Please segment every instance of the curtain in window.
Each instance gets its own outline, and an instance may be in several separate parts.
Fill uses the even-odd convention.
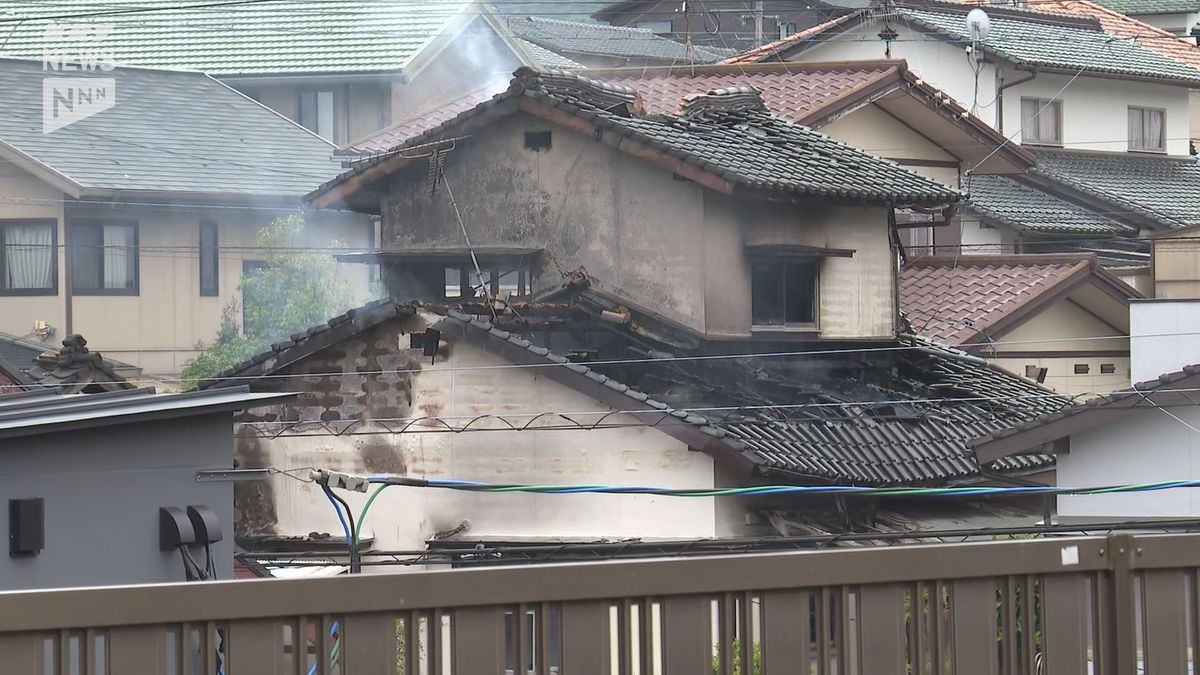
[[[4,228],[4,260],[7,276],[5,287],[11,289],[44,289],[53,287],[53,231],[50,225],[30,224],[32,225],[10,225]]]
[[[1022,141],[1032,142],[1039,141],[1037,121],[1038,101],[1033,99],[1022,99],[1021,104],[1021,119]]]
[[[1146,147],[1145,140],[1143,118],[1143,110],[1136,108],[1130,108],[1128,114],[1128,122],[1129,144],[1130,148],[1140,149]]]
[[[1144,147],[1148,149],[1165,149],[1164,126],[1164,115],[1163,111],[1157,110],[1144,110],[1145,120],[1144,129],[1145,143]]]
[[[1038,101],[1040,113],[1037,118],[1038,126],[1038,139],[1044,142],[1059,142],[1059,117],[1061,109],[1057,102]]]
[[[103,229],[103,239],[104,259],[103,263],[104,289],[124,289],[132,287],[132,257],[134,253],[133,240],[133,229],[127,226],[110,226],[106,225]]]

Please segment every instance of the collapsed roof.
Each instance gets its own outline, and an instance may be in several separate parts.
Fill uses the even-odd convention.
[[[677,334],[655,339],[676,329],[652,316],[640,314],[589,288],[585,276],[578,275],[554,297],[528,303],[517,303],[494,319],[482,305],[452,307],[382,300],[342,315],[291,338],[204,383],[202,389],[254,383],[259,378],[278,373],[320,351],[393,318],[431,312],[445,341],[481,334],[485,339],[472,341],[516,364],[538,364],[542,375],[567,385],[725,462],[773,480],[877,485],[928,484],[984,480],[994,472],[1016,476],[1050,469],[1053,459],[1044,453],[1006,457],[988,467],[980,467],[967,444],[971,439],[1059,410],[1068,399],[966,353],[907,335],[887,344],[849,345],[834,350],[792,351],[782,354],[729,354],[712,344],[681,348],[692,336]]]

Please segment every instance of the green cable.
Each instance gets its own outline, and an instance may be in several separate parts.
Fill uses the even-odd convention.
[[[358,536],[362,533],[366,516],[374,501],[389,485],[385,483],[379,486],[370,496],[360,513],[354,538],[353,546],[356,550],[358,546]]]

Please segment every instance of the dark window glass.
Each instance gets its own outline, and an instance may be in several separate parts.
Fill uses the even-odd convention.
[[[772,260],[753,262],[752,267],[752,321],[754,325],[768,325],[811,324],[816,323],[816,290],[819,261],[798,261]]]
[[[0,292],[9,295],[52,295],[57,293],[55,235],[56,222],[52,221],[0,221]]]
[[[1022,143],[1056,145],[1062,145],[1062,106],[1061,101],[1048,99],[1030,98],[1021,98],[1021,127]]]
[[[1089,374],[1090,370],[1089,364],[1083,363],[1085,364],[1074,364],[1073,369],[1074,374]]]
[[[330,142],[336,142],[340,139],[335,138],[335,95],[333,91],[306,91],[300,93],[299,104],[299,123],[306,128]]]
[[[199,238],[200,296],[219,296],[219,264],[218,227],[216,223],[211,221],[200,221]]]
[[[136,295],[138,288],[138,243],[136,223],[126,221],[80,220],[72,223],[68,233],[69,241],[72,291],[79,294],[105,295]]]

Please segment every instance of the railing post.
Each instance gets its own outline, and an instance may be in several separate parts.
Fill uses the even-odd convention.
[[[1134,536],[1127,534],[1113,534],[1108,537],[1106,548],[1109,572],[1110,615],[1107,622],[1115,663],[1106,666],[1114,675],[1137,675],[1137,612],[1132,569],[1135,546]]]

